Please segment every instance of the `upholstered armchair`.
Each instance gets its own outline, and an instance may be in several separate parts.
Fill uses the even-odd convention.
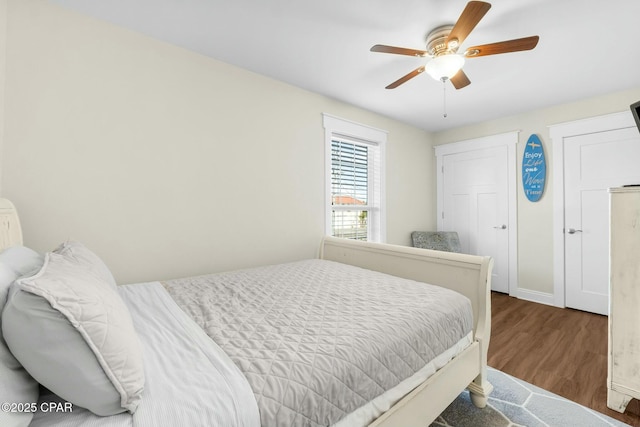
[[[441,231],[437,232],[417,231],[411,232],[412,244],[414,247],[452,252],[461,252],[461,247],[458,234],[454,231]]]

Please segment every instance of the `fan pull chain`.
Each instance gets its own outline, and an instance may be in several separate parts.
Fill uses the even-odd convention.
[[[443,118],[446,118],[447,116],[446,101],[446,78],[442,78],[441,80],[443,84]]]

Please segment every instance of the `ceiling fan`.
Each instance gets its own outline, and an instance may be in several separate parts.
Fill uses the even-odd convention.
[[[457,52],[459,48],[466,38],[488,11],[492,7],[490,3],[479,1],[469,1],[456,23],[439,27],[430,32],[426,41],[426,50],[420,50],[383,45],[375,45],[369,50],[376,52],[431,58],[426,64],[421,66],[387,86],[386,89],[393,89],[425,71],[435,79],[443,81],[450,80],[456,89],[461,89],[470,84],[470,80],[462,69],[466,58],[470,58],[535,49],[540,36],[534,36],[469,47],[462,55]]]

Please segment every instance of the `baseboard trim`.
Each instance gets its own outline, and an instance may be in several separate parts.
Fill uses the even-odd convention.
[[[517,298],[525,300],[543,304],[552,306],[556,306],[554,296],[554,294],[531,290],[519,288],[517,291]]]

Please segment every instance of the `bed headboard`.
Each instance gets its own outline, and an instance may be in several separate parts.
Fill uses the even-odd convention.
[[[1,251],[8,247],[18,245],[22,245],[23,241],[21,227],[17,212],[12,202],[7,199],[0,198],[0,251]]]

